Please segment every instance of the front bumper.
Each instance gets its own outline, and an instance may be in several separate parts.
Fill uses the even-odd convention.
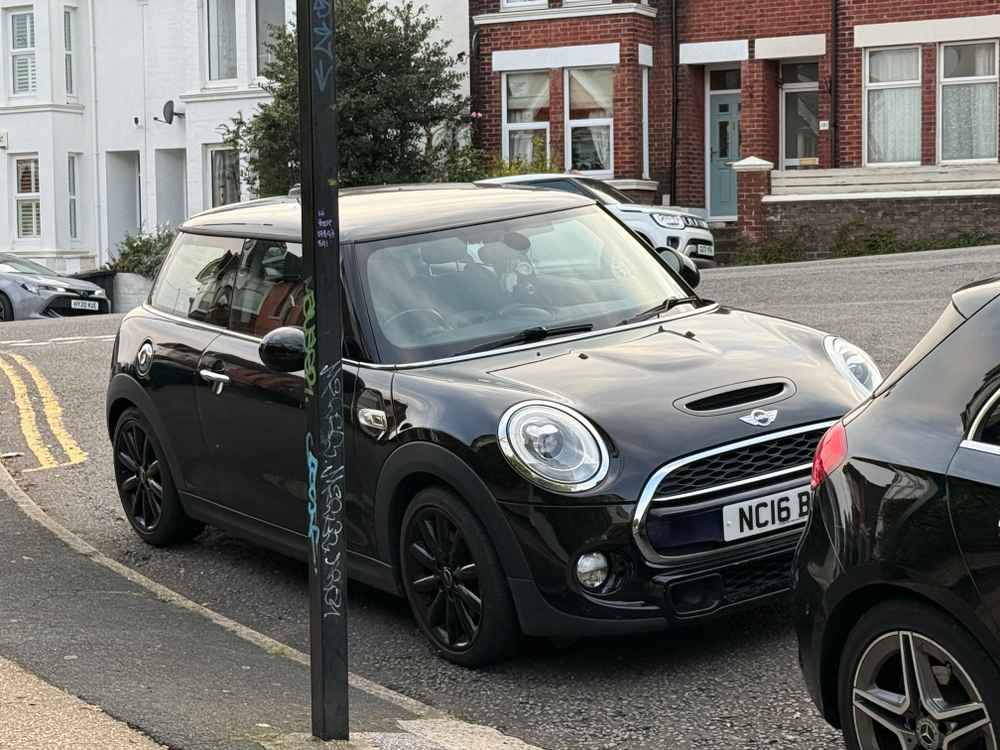
[[[105,297],[97,297],[89,294],[57,293],[36,295],[26,294],[18,299],[15,311],[16,317],[20,319],[41,319],[82,316],[89,315],[106,314],[110,312],[110,301]]]
[[[787,592],[791,584],[791,565],[797,537],[766,538],[739,549],[724,550],[690,561],[680,561],[666,566],[652,565],[643,558],[631,534],[635,504],[578,508],[499,503],[526,556],[534,580],[510,580],[523,631],[532,636],[584,636],[648,632],[709,618]],[[609,591],[598,594],[588,592],[574,579],[573,566],[580,553],[599,550],[612,559],[617,582]]]

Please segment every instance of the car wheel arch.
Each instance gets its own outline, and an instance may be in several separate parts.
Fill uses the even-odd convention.
[[[398,547],[402,520],[407,506],[417,493],[428,486],[439,485],[453,492],[464,501],[486,529],[508,578],[530,578],[527,561],[510,527],[488,487],[467,463],[448,449],[433,443],[417,441],[399,446],[383,464],[377,484],[374,512],[376,547],[379,558],[391,564],[398,578],[399,572]]]
[[[978,643],[996,659],[998,643],[995,636],[988,631],[964,602],[951,595],[943,594],[949,604],[942,603],[942,592],[937,589],[925,591],[919,588],[890,583],[878,582],[852,591],[836,604],[824,630],[820,661],[819,682],[825,719],[836,728],[842,728],[839,713],[838,682],[840,661],[844,646],[852,630],[864,612],[879,604],[892,600],[913,602],[932,608],[954,620]]]
[[[184,478],[180,470],[180,464],[167,437],[168,433],[151,398],[142,385],[129,375],[120,372],[112,378],[108,391],[106,405],[107,424],[109,439],[113,440],[115,428],[122,414],[128,409],[133,407],[139,410],[149,423],[161,446],[178,490],[183,490],[185,485]]]

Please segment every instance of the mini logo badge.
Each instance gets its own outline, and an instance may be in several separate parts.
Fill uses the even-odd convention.
[[[744,422],[753,426],[764,427],[771,425],[777,418],[778,414],[778,410],[770,410],[756,409],[749,414],[739,418]]]

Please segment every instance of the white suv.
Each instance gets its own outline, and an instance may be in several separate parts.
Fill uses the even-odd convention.
[[[483,185],[511,185],[544,187],[582,194],[597,201],[655,248],[670,247],[694,258],[713,259],[715,254],[714,241],[707,221],[699,216],[667,208],[637,203],[623,192],[598,179],[570,174],[530,174],[488,179],[477,183]]]

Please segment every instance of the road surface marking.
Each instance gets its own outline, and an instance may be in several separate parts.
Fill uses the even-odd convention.
[[[31,403],[28,390],[24,382],[10,363],[0,356],[0,369],[10,383],[13,392],[15,405],[19,413],[21,430],[29,449],[35,456],[39,463],[39,468],[54,468],[58,463],[42,439],[39,431],[35,412]]]
[[[88,455],[72,437],[66,429],[62,419],[63,409],[48,381],[38,368],[27,358],[19,354],[11,353],[10,355],[24,370],[28,372],[35,384],[42,399],[43,410],[52,433],[56,438],[68,458],[68,463],[61,466],[78,464],[86,461]]]
[[[86,336],[60,337],[38,341],[31,339],[27,339],[4,341],[0,341],[0,345],[11,347],[39,347],[51,345],[59,345],[74,344],[90,342],[110,342],[115,340],[115,334],[108,335]]]

